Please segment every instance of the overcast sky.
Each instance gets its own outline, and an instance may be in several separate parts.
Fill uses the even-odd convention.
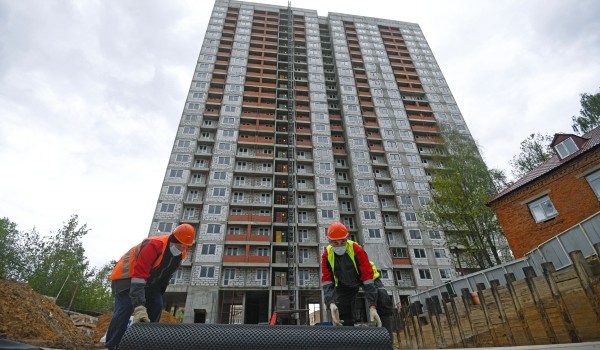
[[[116,0],[110,1],[0,0],[0,217],[8,217],[23,232],[35,227],[42,235],[57,231],[73,213],[91,230],[84,240],[86,254],[92,265],[98,266],[121,256],[128,248],[147,236],[177,128],[213,4],[211,0],[168,1]],[[478,142],[488,166],[510,171],[509,160],[519,152],[519,144],[531,133],[571,132],[571,116],[579,112],[579,93],[596,93],[600,85],[600,0],[558,0],[500,1],[496,0],[380,1],[295,0],[292,5],[299,8],[316,9],[321,16],[337,12],[419,23],[473,136]],[[286,6],[285,0],[263,2]]]

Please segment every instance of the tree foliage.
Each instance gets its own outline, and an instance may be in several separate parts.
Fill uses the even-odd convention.
[[[553,136],[545,134],[535,133],[531,133],[526,139],[521,142],[520,147],[521,152],[517,155],[513,157],[510,163],[513,168],[511,172],[514,177],[518,179],[537,167],[553,156],[553,152],[550,146],[553,139]]]
[[[90,267],[83,248],[82,239],[89,231],[86,224],[79,226],[78,215],[72,215],[62,228],[48,236],[41,236],[34,228],[29,232],[18,232],[15,224],[6,219],[0,220],[0,231],[3,247],[1,274],[0,277],[13,279],[27,282],[38,293],[56,298],[57,304],[66,308],[94,311],[108,311],[112,306],[112,299],[108,277],[115,262],[108,264],[99,269]],[[13,263],[4,263],[10,259]]]
[[[431,186],[432,199],[422,210],[421,214],[424,218],[445,231],[448,248],[457,247],[461,251],[463,263],[470,269],[484,269],[501,263],[512,258],[503,232],[492,209],[484,204],[506,184],[506,178],[502,172],[497,170],[490,172],[479,154],[477,146],[471,138],[464,138],[456,132],[450,132],[444,135],[444,144],[440,149],[434,163],[440,165],[431,171],[432,175]]]
[[[575,133],[583,134],[595,128],[600,125],[600,91],[595,94],[590,94],[584,93],[580,95],[580,101],[581,105],[580,116],[572,116],[572,127]]]

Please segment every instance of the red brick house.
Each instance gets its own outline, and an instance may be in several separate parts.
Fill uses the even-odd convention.
[[[489,200],[488,204],[495,212],[516,258],[521,257],[542,243],[574,226],[600,211],[600,126],[581,136],[570,134],[556,134],[551,144],[555,153],[553,157],[518,180],[510,186]]]

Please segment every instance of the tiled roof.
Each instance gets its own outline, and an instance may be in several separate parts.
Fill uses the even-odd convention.
[[[524,186],[549,173],[594,148],[600,144],[600,126],[580,136],[587,140],[578,151],[561,160],[555,153],[551,158],[516,181],[511,185],[493,197],[488,201],[488,205],[508,194]]]

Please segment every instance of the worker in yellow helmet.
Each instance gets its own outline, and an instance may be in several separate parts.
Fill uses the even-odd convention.
[[[133,315],[133,323],[142,322],[160,322],[163,306],[163,296],[172,275],[179,267],[186,256],[188,248],[193,245],[195,234],[194,228],[188,224],[183,224],[176,227],[170,234],[145,238],[142,242],[129,250],[117,263],[110,276],[112,293],[115,298],[114,312],[107,331],[105,346],[109,349],[116,349],[126,330],[130,316]]]
[[[345,225],[339,222],[334,222],[328,227],[327,236],[329,243],[322,255],[322,276],[321,281],[324,294],[325,304],[329,306],[331,311],[333,324],[337,326],[354,326],[354,302],[361,286],[368,304],[370,321],[375,323],[378,327],[384,326],[392,336],[392,326],[393,302],[384,287],[374,263],[370,261],[368,255],[359,244],[348,239],[349,233]]]

